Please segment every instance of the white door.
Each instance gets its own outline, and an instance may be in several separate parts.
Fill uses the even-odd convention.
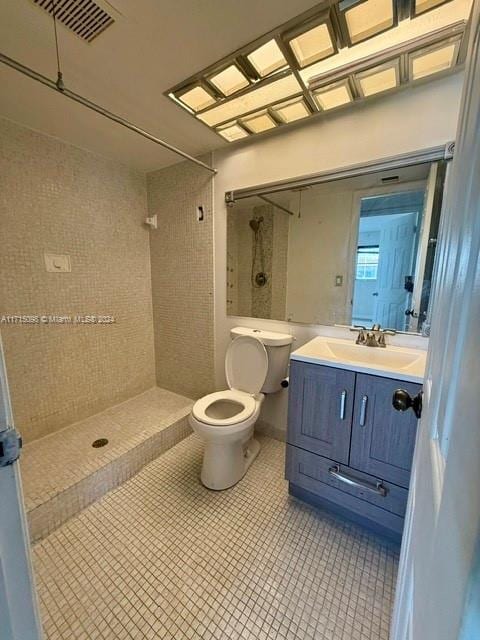
[[[373,322],[387,328],[401,329],[405,327],[406,318],[405,313],[408,296],[405,287],[405,276],[411,275],[413,252],[416,231],[417,219],[417,213],[406,213],[406,214],[387,216],[383,217],[379,247],[377,290],[373,293],[377,300],[373,318]]]
[[[421,305],[426,259],[429,246],[429,234],[432,218],[434,200],[438,169],[438,163],[432,163],[430,170],[425,193],[424,207],[419,234],[419,242],[416,261],[414,279],[414,288],[411,299],[410,308],[414,315],[408,315],[408,331],[417,332],[419,320],[418,315]]]
[[[0,636],[2,640],[38,640],[42,637],[31,564],[29,543],[18,462],[0,467]],[[0,436],[13,431],[13,423],[2,346],[0,342]]]
[[[424,411],[419,426],[400,563],[397,591],[391,634],[392,640],[475,640],[480,637],[478,610],[480,599],[480,577],[475,569],[475,547],[479,542],[480,519],[480,176],[480,36],[479,22],[480,3],[475,3],[456,149],[448,188],[437,254],[437,273],[433,296],[432,329],[424,390]]]

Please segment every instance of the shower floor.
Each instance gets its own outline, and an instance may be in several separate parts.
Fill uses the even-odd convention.
[[[187,418],[193,403],[190,399],[160,388],[154,388],[91,417],[26,445],[20,459],[25,503],[28,517],[31,539],[36,542],[110,490],[116,487],[136,473],[146,464],[176,444],[191,433]],[[91,444],[99,439],[107,439],[109,444],[95,449]]]
[[[283,474],[285,444],[260,435],[261,452],[243,480],[230,490],[210,492],[198,482],[203,447],[193,434],[148,465],[139,473],[56,530],[33,548],[34,563],[45,631],[47,640],[194,639],[215,640],[387,640],[398,558],[396,549],[367,531],[316,510],[289,497]]]

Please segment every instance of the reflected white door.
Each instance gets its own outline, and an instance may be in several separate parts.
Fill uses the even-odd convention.
[[[405,276],[411,275],[412,263],[417,221],[417,213],[408,213],[400,215],[383,216],[379,248],[379,254],[377,288],[374,294],[377,300],[372,321],[388,328],[403,329],[405,325],[405,313],[408,296],[405,287]]]
[[[19,465],[18,461],[0,468],[0,636],[2,640],[40,640],[42,635],[37,603],[35,594],[30,556],[30,548],[24,508]],[[0,434],[13,429],[13,422],[6,375],[3,352],[0,339]]]
[[[455,156],[449,180],[438,250],[437,272],[433,295],[432,325],[424,393],[424,412],[419,424],[400,563],[398,584],[391,634],[393,640],[473,640],[480,637],[478,610],[480,599],[480,575],[475,570],[475,549],[480,543],[480,240],[480,85],[480,3],[475,3]]]

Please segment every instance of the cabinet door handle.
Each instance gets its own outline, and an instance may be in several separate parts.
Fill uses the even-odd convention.
[[[347,391],[343,390],[340,397],[340,420],[344,420],[345,418],[346,401],[347,395]]]
[[[366,415],[368,400],[368,396],[366,395],[365,394],[362,398],[361,404],[360,419],[359,423],[361,427],[365,426],[366,419]]]
[[[377,481],[375,485],[371,485],[362,483],[355,480],[341,473],[339,465],[335,465],[329,468],[329,474],[331,475],[340,481],[346,484],[363,490],[367,490],[377,494],[385,498],[388,492],[386,488],[381,481]]]

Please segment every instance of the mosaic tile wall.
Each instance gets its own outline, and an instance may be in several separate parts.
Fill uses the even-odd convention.
[[[282,212],[277,212],[271,205],[243,206],[239,205],[227,211],[227,314],[251,317],[285,320],[286,314],[288,239],[289,237],[289,216]],[[255,255],[254,275],[262,270],[260,239],[257,239],[257,246],[255,250],[255,235],[249,225],[249,220],[262,218],[263,256],[263,268],[267,275],[267,283],[260,288],[252,283],[252,262]]]
[[[157,383],[160,387],[171,390],[192,398],[198,398],[214,390],[213,248],[213,180],[209,172],[190,163],[182,162],[149,174],[147,178],[149,215],[158,215],[158,229],[150,231],[150,244]],[[203,220],[199,222],[197,209],[199,205],[203,207]],[[211,164],[211,157],[205,156],[203,160]]]
[[[119,164],[0,119],[0,211],[2,236],[0,290],[1,314],[68,315],[108,314],[114,316],[116,323],[107,325],[90,324],[0,325],[4,343],[10,387],[16,423],[26,442],[37,438],[142,392],[155,384],[150,266],[148,232],[142,224],[147,212],[146,180],[144,176]],[[72,273],[48,273],[44,261],[44,252],[70,255]]]

